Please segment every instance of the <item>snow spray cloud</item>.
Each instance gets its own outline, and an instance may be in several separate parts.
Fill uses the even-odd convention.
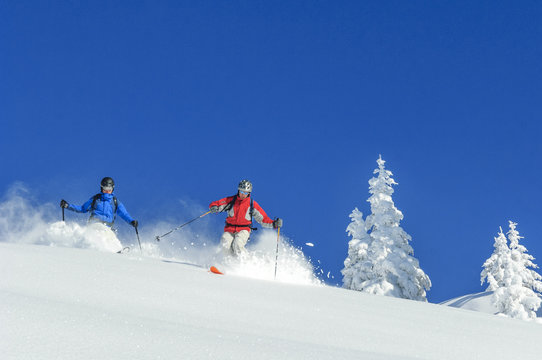
[[[202,266],[208,262],[217,253],[218,236],[209,231],[209,223],[201,219],[201,222],[192,226],[186,226],[165,236],[160,238],[160,242],[156,240],[156,236],[162,235],[179,226],[179,224],[165,221],[160,221],[155,224],[147,224],[139,230],[143,252],[145,256],[158,258],[175,262],[187,263]],[[186,219],[182,219],[178,222],[186,222]]]
[[[314,274],[314,270],[310,260],[307,259],[301,250],[292,245],[287,237],[281,235],[278,248],[278,257],[277,254],[277,232],[272,230],[262,229],[256,234],[253,233],[247,247],[248,252],[242,255],[238,258],[227,257],[222,259],[220,264],[227,273],[248,277],[267,280],[275,280],[275,263],[276,265],[276,280],[282,282],[297,284],[303,284],[318,285],[323,283]]]
[[[153,226],[148,226],[142,234],[143,250],[146,256],[156,257],[167,261],[191,264],[206,268],[215,265],[229,274],[260,279],[273,280],[274,276],[277,244],[277,232],[273,230],[260,229],[252,234],[247,246],[247,253],[238,258],[225,255],[223,250],[219,243],[219,239],[223,231],[222,226],[218,227],[214,226],[211,221],[202,219],[195,227],[185,227],[162,238],[158,244],[155,239],[155,234],[163,234],[175,227],[175,225],[161,222]],[[314,285],[323,283],[313,274],[313,266],[300,249],[294,247],[288,238],[281,234],[279,243],[276,280],[283,282]],[[200,209],[194,209],[193,213],[194,217],[201,213]]]
[[[156,236],[164,234],[183,223],[203,213],[207,210],[197,205],[184,204],[182,214],[173,219],[151,223],[140,222],[139,232],[142,249],[142,255],[139,251],[137,237],[132,227],[117,223],[118,232],[114,233],[102,224],[87,224],[88,214],[77,214],[66,210],[66,222],[61,221],[61,210],[57,204],[41,203],[34,199],[30,191],[20,182],[10,188],[0,202],[0,241],[41,245],[92,249],[107,252],[115,252],[127,246],[132,249],[129,256],[158,258],[163,261],[182,263],[207,268],[212,265],[220,266],[230,274],[268,280],[274,280],[277,239],[277,231],[262,229],[253,233],[247,247],[248,253],[238,259],[225,257],[218,241],[223,231],[221,223],[211,216],[207,216],[156,241]],[[295,248],[287,237],[280,236],[276,280],[283,282],[302,284],[318,284],[322,283],[313,273],[313,266],[300,249]]]
[[[102,224],[87,224],[88,214],[77,214],[67,210],[65,222],[61,221],[61,208],[55,204],[38,202],[27,188],[21,183],[16,183],[8,189],[5,195],[0,201],[0,241],[7,242],[93,249],[108,252],[115,252],[126,246],[133,248],[138,247],[135,233],[132,227],[117,223],[118,232],[114,233]],[[198,246],[205,248],[208,241],[204,236],[193,234],[187,229],[183,232],[174,233],[160,243],[156,243],[155,236],[171,229],[174,225],[162,221],[155,225],[151,224],[144,227],[140,234],[141,243],[145,256],[161,258],[165,257],[185,261],[197,261],[202,257],[197,250]]]
[[[0,202],[0,241],[25,243],[44,244],[48,243],[42,237],[47,227],[47,223],[53,221],[52,215],[53,205],[39,205],[32,199],[28,190],[20,183],[15,183],[7,192],[2,202]]]
[[[40,204],[34,200],[26,187],[20,183],[16,183],[7,191],[4,201],[0,202],[0,241],[55,246],[96,249],[101,251],[114,252],[121,250],[122,246],[113,232],[102,224],[92,224],[91,226],[81,225],[79,223],[58,221],[60,216],[60,209],[52,204]]]

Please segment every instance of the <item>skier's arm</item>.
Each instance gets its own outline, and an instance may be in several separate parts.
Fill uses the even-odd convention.
[[[129,224],[131,224],[134,220],[129,214],[126,209],[124,205],[120,202],[118,202],[118,206],[117,211],[118,215]]]
[[[93,199],[93,197],[90,198],[90,199],[81,206],[70,204],[68,205],[67,209],[80,213],[86,213],[90,209]]]
[[[252,216],[254,220],[255,220],[265,228],[273,228],[273,220],[270,218],[268,216],[258,203],[254,200],[253,205]]]
[[[214,206],[218,207],[218,211],[216,212],[220,212],[224,211],[225,207],[234,199],[234,196],[230,196],[210,203],[209,208],[210,209]]]

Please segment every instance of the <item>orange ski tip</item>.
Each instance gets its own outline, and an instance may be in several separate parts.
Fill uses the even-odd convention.
[[[224,274],[215,267],[216,266],[211,266],[210,269],[211,272],[217,274],[222,274],[222,275]]]

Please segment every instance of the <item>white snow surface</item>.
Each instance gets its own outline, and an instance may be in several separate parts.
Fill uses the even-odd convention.
[[[101,252],[91,248],[48,246],[24,243],[0,242],[0,352],[2,359],[312,359],[523,359],[540,359],[542,352],[542,325],[533,322],[523,321],[433,304],[374,295],[311,283],[304,284],[251,278],[233,274],[214,275],[206,267],[185,261],[167,260],[140,255],[136,249],[127,254]]]
[[[479,292],[481,293],[470,294],[451,299],[441,303],[443,305],[445,305],[463,309],[481,312],[489,314],[498,314],[499,312],[496,306],[492,302],[491,298],[494,292],[492,291]],[[537,312],[537,317],[536,321],[542,324],[542,308],[539,308]]]
[[[143,254],[139,250],[132,228],[119,226],[118,238],[105,227],[84,224],[85,219],[70,213],[66,222],[58,222],[58,207],[51,204],[36,205],[22,187],[15,187],[0,204],[0,359],[277,359],[540,359],[542,324],[496,316],[439,305],[368,294],[324,285],[313,273],[324,271],[315,268],[299,249],[294,247],[281,234],[276,280],[275,271],[277,236],[275,231],[259,230],[249,244],[249,254],[239,261],[224,260],[218,251],[217,234],[200,227],[197,233],[186,227],[158,243],[153,238],[177,225],[169,223],[147,224],[140,231]],[[217,265],[227,275],[215,275],[208,271],[210,265]],[[115,254],[123,246],[132,245],[129,253]]]

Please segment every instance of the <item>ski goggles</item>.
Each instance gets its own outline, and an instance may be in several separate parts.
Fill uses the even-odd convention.
[[[103,189],[101,190],[106,191],[113,191],[114,188],[111,186],[106,186],[101,188]]]
[[[251,193],[249,192],[239,190],[240,195],[241,194],[248,195]]]

